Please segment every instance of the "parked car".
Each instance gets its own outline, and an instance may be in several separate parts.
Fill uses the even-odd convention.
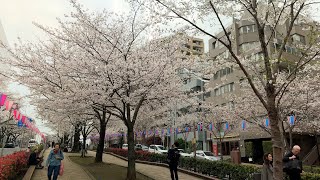
[[[180,153],[181,156],[184,157],[192,157],[192,154],[184,153],[184,150],[182,149],[178,149]]]
[[[15,148],[15,144],[13,142],[9,142],[5,144],[4,148]]]
[[[35,139],[30,139],[28,143],[28,148],[30,148],[39,144],[37,142]]]
[[[144,151],[148,151],[149,149],[149,147],[144,145],[142,145],[142,150]]]
[[[135,147],[136,152],[137,151],[142,150],[142,145],[140,144],[136,144]]]
[[[122,147],[122,149],[128,149],[128,144],[123,144]]]
[[[209,151],[205,151],[200,150],[196,151],[196,158],[209,160],[212,161],[216,161],[220,160],[220,157],[216,156],[213,156],[215,155],[211,152]]]
[[[169,152],[163,147],[165,146],[159,145],[150,145],[149,148],[149,152],[159,154],[166,154]]]

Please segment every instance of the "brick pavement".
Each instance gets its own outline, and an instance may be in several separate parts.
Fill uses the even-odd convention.
[[[166,180],[171,179],[170,177],[170,173],[168,168],[157,166],[144,164],[140,163],[136,163],[136,170],[141,173],[147,176],[156,180]],[[127,161],[121,159],[111,155],[105,154],[103,154],[103,162],[108,163],[110,163],[122,166],[127,167]],[[199,178],[192,176],[179,172],[179,180],[200,180]],[[88,151],[88,155],[93,156],[95,156],[95,152],[91,151]]]
[[[58,179],[63,180],[91,180],[90,176],[82,169],[82,167],[77,164],[73,163],[68,157],[69,154],[68,153],[64,153],[64,160],[62,161],[64,164],[64,172],[63,176],[59,176]],[[32,177],[32,180],[44,180],[48,179],[47,176],[47,171],[44,167],[43,169],[36,169]],[[45,153],[44,154],[44,161],[42,165],[45,165],[46,160],[49,153],[51,149],[47,149]]]

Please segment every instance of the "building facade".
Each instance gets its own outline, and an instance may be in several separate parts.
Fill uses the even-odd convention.
[[[230,26],[226,28],[227,34],[222,31],[216,35],[222,41],[227,43],[228,35],[232,42],[232,48],[236,55],[249,60],[258,60],[262,57],[260,43],[256,25],[254,21],[249,19],[251,15],[245,12],[241,19],[235,20],[233,22]],[[241,94],[241,82],[246,78],[239,68],[230,66],[232,67],[225,67],[219,70],[214,74],[209,83],[209,87],[213,89],[210,93],[208,100],[218,106],[229,106],[231,112],[234,108],[234,104],[228,97],[228,95],[233,94],[237,96]],[[245,150],[245,142],[260,139],[261,141],[270,140],[270,135],[253,124],[250,129],[233,133],[230,137],[224,139],[222,143],[220,143],[214,140],[218,147],[223,146],[224,152],[221,152],[226,155],[230,154],[230,150],[232,149],[232,144],[236,144],[236,146],[240,147],[241,155],[246,157]],[[301,44],[303,45],[308,44],[308,31],[305,31],[303,25],[296,23],[293,27],[292,32],[287,44],[284,48],[283,58],[293,61],[297,61],[299,52],[297,47]],[[277,26],[275,32],[272,31],[270,27],[266,26],[265,35],[266,39],[271,41],[270,42],[267,47],[267,49],[270,55],[275,55],[280,48],[290,23],[286,22]],[[209,53],[213,61],[217,59],[223,58],[225,59],[232,58],[225,46],[215,39],[209,39]],[[284,69],[288,68],[288,64],[280,64]],[[262,122],[264,117],[261,117]]]

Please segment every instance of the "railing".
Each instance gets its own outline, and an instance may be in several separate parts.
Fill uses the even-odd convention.
[[[303,164],[306,165],[312,165],[317,161],[319,153],[318,151],[318,147],[317,146],[319,145],[315,145],[311,150],[305,157],[303,160]]]

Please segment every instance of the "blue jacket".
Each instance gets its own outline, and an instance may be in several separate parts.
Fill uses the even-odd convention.
[[[60,166],[61,164],[61,160],[65,159],[64,158],[64,156],[61,150],[59,150],[57,154],[54,154],[53,150],[51,150],[47,159],[46,163],[47,167],[48,165],[51,166]]]

